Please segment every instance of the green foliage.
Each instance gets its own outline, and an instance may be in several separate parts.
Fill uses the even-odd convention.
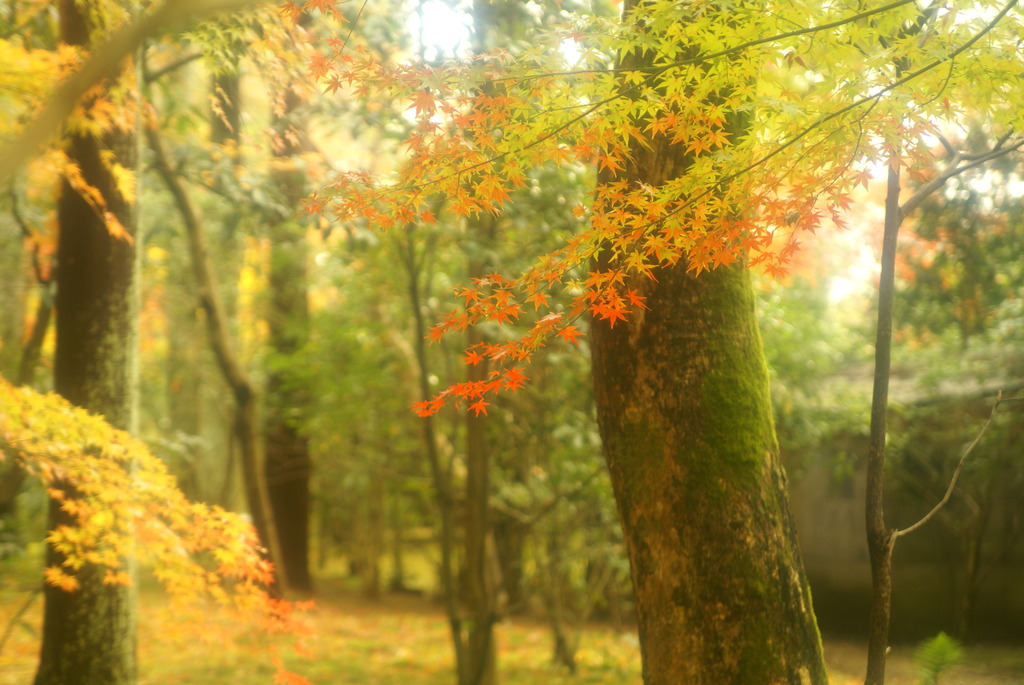
[[[963,655],[963,649],[959,642],[945,633],[941,632],[934,637],[923,642],[915,652],[915,662],[918,668],[920,685],[936,685],[942,673],[962,659]]]

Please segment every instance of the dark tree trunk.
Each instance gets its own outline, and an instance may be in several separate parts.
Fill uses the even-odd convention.
[[[740,264],[693,275],[682,262],[657,272],[657,280],[645,279],[629,283],[650,307],[611,327],[605,322],[594,322],[592,337],[593,373],[600,430],[632,567],[645,683],[649,685],[745,685],[751,683],[827,683],[820,641],[790,513],[785,475],[779,460],[770,402],[767,371],[756,321],[754,294],[749,277]],[[663,137],[654,137],[649,148],[634,144],[631,161],[616,179],[655,187],[687,172],[689,161],[683,149]],[[623,54],[623,66],[642,66],[652,55]],[[744,122],[734,120],[732,134],[737,135]]]
[[[310,397],[301,378],[302,352],[309,338],[309,316],[306,230],[303,224],[291,216],[278,217],[270,233],[273,237],[270,265],[270,305],[268,316],[271,350],[277,362],[268,370],[265,425],[266,465],[268,491],[280,539],[282,559],[291,588],[306,593],[314,591],[309,567],[310,486],[312,467],[308,440],[302,430],[302,423],[309,415]],[[304,176],[289,160],[303,150],[286,131],[281,131],[278,168],[275,179],[288,207],[297,209],[305,194]],[[283,128],[294,126],[287,115],[294,116],[300,103],[292,92],[286,96],[286,116],[277,123]]]
[[[465,671],[459,681],[461,685],[491,685],[496,682],[497,653],[494,632],[497,617],[496,596],[497,589],[492,581],[488,560],[488,539],[490,535],[490,457],[486,434],[486,416],[466,412],[466,468],[465,565],[466,583],[465,592],[471,621],[468,629]],[[470,366],[467,381],[481,381],[487,377],[486,363],[482,362],[476,366]],[[468,332],[467,346],[471,346],[482,341],[478,330],[474,328]]]
[[[305,387],[288,369],[301,363],[301,351],[307,340],[309,316],[306,295],[306,247],[304,230],[290,222],[275,228],[270,271],[271,307],[268,316],[271,347],[279,362],[268,371],[267,408],[265,420],[266,470],[268,492],[280,539],[282,558],[291,589],[309,593],[314,590],[309,568],[310,483],[312,468],[308,440],[303,432],[301,423],[308,413],[309,399]]]
[[[132,431],[136,407],[134,394],[136,370],[137,312],[135,245],[128,240],[112,236],[101,217],[66,180],[62,185],[58,206],[59,235],[56,316],[55,390],[74,404],[104,416],[113,426]],[[44,591],[45,603],[41,655],[34,685],[124,685],[136,682],[135,602],[132,588],[103,584],[104,569],[86,565],[78,575],[80,589],[71,593],[48,585]],[[109,209],[129,233],[134,233],[135,213],[117,192],[115,181],[102,157],[106,151],[113,151],[119,164],[131,169],[135,166],[137,140],[133,132],[108,133],[102,140],[74,135],[68,146],[68,157],[79,166],[84,180],[101,193]],[[89,26],[81,8],[72,0],[60,2],[62,40],[75,45],[88,45]],[[56,502],[51,502],[49,528],[76,523]],[[47,554],[47,565],[61,564],[61,556],[51,549]]]

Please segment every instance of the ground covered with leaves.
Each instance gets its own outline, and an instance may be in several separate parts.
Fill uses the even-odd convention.
[[[372,602],[336,583],[323,582],[315,611],[311,616],[316,633],[308,659],[295,660],[287,649],[281,652],[288,664],[315,684],[353,683],[379,685],[400,684],[451,685],[452,653],[441,605],[429,599],[411,596],[388,596]],[[272,684],[274,646],[244,626],[212,622],[205,632],[196,631],[194,624],[183,624],[170,612],[158,590],[142,590],[140,612],[141,685],[232,683],[236,685]],[[541,620],[521,616],[502,623],[498,629],[502,681],[508,685],[597,685],[640,685],[638,641],[632,629],[597,624],[585,633],[578,656],[578,672],[574,675],[551,665],[551,635]],[[37,597],[19,614],[34,592],[20,583],[0,583],[0,636],[4,636],[0,658],[0,685],[23,685],[32,681],[37,656],[41,600]],[[1024,685],[1024,647],[968,647],[964,661],[940,678],[942,685]],[[833,685],[853,685],[862,681],[865,648],[853,643],[828,640],[825,647]],[[889,661],[888,685],[911,685],[917,681],[912,646],[894,648]]]

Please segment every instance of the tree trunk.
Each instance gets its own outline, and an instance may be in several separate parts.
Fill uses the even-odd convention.
[[[438,540],[440,556],[439,579],[452,646],[455,666],[460,685],[466,654],[463,636],[463,621],[457,604],[455,570],[455,502],[451,464],[444,461],[439,446],[435,416],[428,416],[421,419],[423,445],[427,456],[439,525]],[[426,339],[428,331],[422,304],[426,296],[422,289],[423,270],[427,261],[427,252],[417,252],[414,237],[416,224],[409,224],[406,228],[407,235],[399,244],[400,259],[407,277],[407,295],[413,318],[414,348],[418,378],[418,397],[424,402],[432,397],[429,379],[431,375]]]
[[[632,568],[645,684],[650,685],[719,685],[761,683],[827,683],[822,651],[788,502],[786,479],[779,458],[770,404],[767,371],[756,321],[753,287],[742,266],[721,267],[695,277],[684,262],[658,270],[657,277],[629,283],[650,307],[611,327],[605,322],[594,322],[592,337],[593,370],[599,425]],[[656,135],[648,148],[634,143],[631,160],[615,179],[605,173],[601,181],[620,180],[655,187],[688,171],[689,160],[682,146]],[[649,53],[622,55],[622,66],[639,66],[653,58]],[[738,135],[745,124],[734,120],[730,137]]]
[[[270,333],[270,347],[277,361],[268,370],[265,423],[266,471],[269,495],[280,538],[282,558],[291,589],[312,594],[313,584],[309,568],[310,483],[313,469],[308,442],[301,425],[309,414],[310,398],[305,386],[292,370],[302,363],[301,353],[309,338],[310,319],[308,301],[307,246],[305,225],[290,216],[278,217],[271,231],[273,237],[270,264],[270,307],[267,315]],[[297,208],[306,194],[303,174],[289,161],[302,150],[282,130],[275,179],[288,207]],[[286,112],[293,114],[299,103],[297,96],[290,92],[286,97]],[[292,126],[287,117],[278,122],[281,127]]]
[[[133,431],[136,411],[137,323],[136,246],[130,241],[112,236],[102,218],[66,180],[62,185],[58,205],[59,232],[56,316],[55,390],[74,404],[104,416],[113,426]],[[44,589],[45,604],[41,654],[34,685],[125,685],[136,682],[135,596],[130,587],[103,584],[104,569],[88,565],[77,575],[81,587],[73,593],[49,586]],[[113,150],[118,163],[130,169],[135,168],[137,138],[134,132],[107,133],[102,140],[81,136],[71,137],[67,156],[80,167],[83,179],[101,193],[107,206],[129,233],[134,233],[135,210],[121,197],[103,156]],[[89,26],[83,9],[73,0],[61,1],[61,38],[69,44],[88,46]],[[74,520],[51,500],[48,527],[76,524]],[[47,553],[47,565],[59,565],[63,558],[51,548]]]
[[[755,318],[753,291],[743,267],[721,268],[694,278],[682,265],[659,272],[658,281],[639,284],[651,309],[611,328],[596,322],[593,333],[593,367],[600,430],[626,538],[635,589],[645,684],[826,683],[821,647],[789,509],[785,476],[779,460],[769,400],[767,374]]]
[[[264,469],[264,447],[258,403],[258,394],[232,344],[228,331],[228,322],[219,295],[219,288],[207,244],[205,228],[187,190],[171,167],[158,130],[153,127],[146,132],[154,157],[154,166],[165,182],[181,214],[187,235],[192,266],[197,285],[199,302],[206,313],[206,323],[211,346],[219,366],[235,400],[234,434],[238,442],[247,501],[254,526],[275,567],[276,591],[283,592],[288,586],[287,569],[281,562],[280,540],[271,511]]]
[[[496,682],[497,653],[494,632],[496,617],[496,590],[489,573],[487,540],[490,534],[490,461],[486,433],[486,417],[466,412],[466,481],[465,548],[466,596],[470,621],[467,640],[465,671],[460,678],[461,685],[491,685]],[[483,381],[487,375],[486,361],[468,368],[467,381]],[[477,328],[470,328],[467,337],[468,347],[481,342],[482,338]]]

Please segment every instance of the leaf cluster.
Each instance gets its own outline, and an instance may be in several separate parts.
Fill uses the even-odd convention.
[[[310,198],[306,210],[343,222],[361,220],[384,230],[438,219],[432,210],[440,197],[456,217],[503,213],[515,190],[525,185],[531,169],[547,164],[592,164],[603,176],[592,200],[575,209],[579,232],[518,276],[491,275],[455,291],[463,306],[435,327],[434,337],[483,321],[505,324],[520,317],[531,303],[537,310],[532,329],[516,344],[467,351],[467,361],[524,362],[538,346],[587,313],[612,325],[643,304],[630,296],[635,278],[655,278],[657,269],[681,264],[694,273],[739,261],[775,276],[786,272],[802,236],[830,223],[842,227],[857,185],[866,184],[878,164],[898,165],[926,180],[938,155],[933,138],[986,83],[983,106],[989,129],[998,132],[1020,129],[1019,75],[1009,59],[1020,34],[1020,19],[1009,4],[986,3],[983,11],[968,13],[901,0],[857,10],[846,4],[736,2],[730,12],[710,11],[715,3],[643,2],[621,21],[577,15],[564,27],[539,33],[521,52],[497,51],[442,65],[383,61],[366,51],[337,44],[330,54],[317,58],[311,71],[327,92],[407,102],[411,126],[404,163],[390,177],[358,172],[342,173]],[[627,180],[640,155],[666,144],[684,159],[683,170],[652,187]],[[498,376],[485,387],[454,388],[451,394],[484,411],[483,396],[494,390],[519,386]],[[571,294],[567,316],[547,302],[552,289]],[[605,267],[580,280],[575,275],[600,253]],[[569,68],[563,47],[569,42],[580,47],[577,64]],[[440,395],[417,411],[432,414],[446,399]]]
[[[78,588],[77,574],[87,565],[102,570],[104,583],[128,585],[134,582],[125,560],[131,558],[148,565],[168,593],[175,610],[182,613],[212,602],[239,620],[272,633],[289,633],[301,637],[307,632],[293,605],[276,599],[267,591],[273,581],[273,569],[264,556],[253,526],[240,516],[217,507],[187,501],[162,462],[151,454],[141,442],[54,394],[45,395],[15,386],[0,378],[0,454],[15,458],[21,466],[39,478],[75,524],[59,526],[48,533],[47,542],[60,555],[61,563],[45,568],[45,582],[70,592]]]

